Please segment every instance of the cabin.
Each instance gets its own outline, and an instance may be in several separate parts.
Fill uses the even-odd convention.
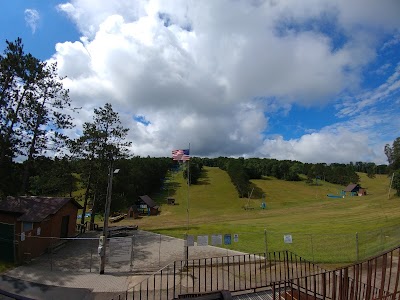
[[[136,206],[139,212],[139,214],[144,215],[157,215],[159,212],[159,206],[147,195],[142,195],[144,196],[139,196],[139,197],[136,202]]]
[[[352,196],[365,196],[367,193],[365,188],[363,188],[358,184],[350,184],[342,191],[346,194],[348,193]]]
[[[58,197],[49,197],[27,196],[12,197],[8,197],[0,200],[0,236],[4,237],[0,241],[0,260],[19,263],[38,256],[42,254],[50,247],[60,242],[60,238],[72,237],[76,235],[76,224],[78,209],[82,209],[82,206],[72,198]]]

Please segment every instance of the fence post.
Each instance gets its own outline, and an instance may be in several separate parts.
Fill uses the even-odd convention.
[[[90,274],[92,270],[92,265],[93,249],[93,241],[91,240],[89,244],[90,248]]]
[[[53,256],[52,258],[53,254],[53,239],[54,238],[50,237],[50,269],[52,272],[53,268]]]
[[[159,268],[161,264],[161,257],[160,259],[161,253],[161,246],[162,238],[161,240],[162,237],[160,233],[159,236],[160,238],[159,243]]]
[[[267,231],[268,230],[264,229],[264,236],[265,248],[265,252],[266,256],[268,256],[268,252],[267,237]]]
[[[311,243],[312,257],[312,261],[314,264],[315,259],[314,261],[314,255],[313,240],[313,234],[310,234]]]
[[[359,241],[358,232],[356,232],[356,262],[360,261],[359,260]]]
[[[130,267],[134,266],[133,265],[134,249],[134,247],[135,235],[132,235],[131,244],[131,248],[130,263]]]
[[[185,233],[184,238],[184,256],[185,266],[188,266],[189,254],[188,237],[188,235],[189,234]]]

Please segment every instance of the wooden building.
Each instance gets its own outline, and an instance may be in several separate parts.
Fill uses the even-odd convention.
[[[44,253],[49,246],[52,246],[59,242],[58,238],[71,237],[76,235],[76,229],[77,211],[83,207],[72,198],[54,197],[21,196],[19,197],[10,197],[0,200],[0,236],[4,237],[0,242],[0,259],[18,263],[31,258],[36,257]]]
[[[349,195],[354,196],[363,196],[367,194],[367,192],[365,188],[363,188],[358,184],[350,184],[343,190],[345,193],[345,194],[349,193]]]
[[[144,196],[139,196],[139,197],[136,202],[136,206],[138,210],[139,214],[144,215],[157,215],[159,212],[159,206],[147,195],[142,195]]]

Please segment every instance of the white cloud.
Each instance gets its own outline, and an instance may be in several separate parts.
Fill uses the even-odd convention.
[[[296,160],[304,162],[321,163],[321,162],[330,163],[336,162],[341,163],[348,163],[351,161],[375,161],[378,163],[386,163],[382,159],[383,145],[371,148],[369,144],[368,136],[343,130],[338,133],[325,132],[325,131],[307,134],[298,139],[285,140],[280,136],[274,139],[268,139],[264,141],[264,145],[259,150],[259,155],[279,159],[283,159]]]
[[[368,108],[373,107],[380,102],[394,101],[395,95],[400,93],[400,63],[398,63],[392,75],[388,77],[386,81],[375,89],[369,90],[354,97],[346,99],[340,104],[337,106],[339,110],[338,116],[353,116],[358,114]],[[386,65],[383,66],[387,69]]]
[[[34,9],[25,9],[24,13],[25,19],[26,24],[30,27],[33,34],[35,33],[40,19],[40,15],[38,11]]]
[[[288,112],[293,104],[304,106],[321,106],[335,102],[335,97],[348,95],[348,91],[358,93],[363,68],[375,58],[379,39],[377,34],[382,30],[389,32],[400,25],[396,12],[398,1],[368,2],[367,6],[360,0],[354,2],[309,0],[300,2],[293,0],[271,1],[128,1],[73,0],[58,6],[59,10],[67,14],[83,35],[80,41],[59,43],[52,59],[58,62],[61,75],[66,76],[65,86],[70,89],[71,97],[87,112],[80,114],[78,122],[90,120],[90,110],[110,101],[124,116],[125,126],[129,127],[134,153],[140,155],[169,155],[171,148],[186,146],[190,141],[195,155],[248,155],[252,154],[271,155],[284,159],[341,161],[358,160],[356,156],[374,159],[373,143],[367,135],[358,135],[349,130],[341,129],[338,136],[327,130],[315,131],[296,140],[264,140],[263,134],[268,128],[269,113]],[[371,94],[363,94],[340,103],[340,114],[353,117],[371,105],[375,98],[386,93],[397,84],[394,80]],[[147,126],[133,120],[138,114],[150,122]],[[337,31],[344,37],[339,45],[333,36]],[[326,20],[332,28],[327,32],[323,27]]]

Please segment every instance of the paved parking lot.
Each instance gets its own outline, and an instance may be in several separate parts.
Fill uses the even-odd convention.
[[[105,293],[122,292],[144,279],[150,274],[176,260],[184,259],[184,240],[142,231],[136,231],[128,232],[128,236],[112,239],[107,250],[108,257],[105,269],[105,274],[99,275],[99,257],[97,253],[99,232],[90,232],[80,236],[80,240],[69,241],[64,245],[52,253],[45,254],[29,263],[9,271],[5,274],[8,278],[26,281],[26,288],[18,290],[18,286],[23,286],[20,281],[13,290],[29,298],[30,291],[39,290],[28,287],[35,283],[55,287],[77,288],[76,293],[81,292],[83,299],[90,299],[95,296],[97,298],[105,297]],[[211,246],[189,247],[189,259],[223,256],[229,254],[237,254],[237,252]],[[53,297],[46,297],[46,289],[42,288],[43,298],[38,297],[36,293],[35,299],[53,299]],[[98,294],[87,295],[87,289]],[[48,289],[47,296],[50,290],[54,293],[54,289]],[[133,249],[132,257],[130,250]]]

